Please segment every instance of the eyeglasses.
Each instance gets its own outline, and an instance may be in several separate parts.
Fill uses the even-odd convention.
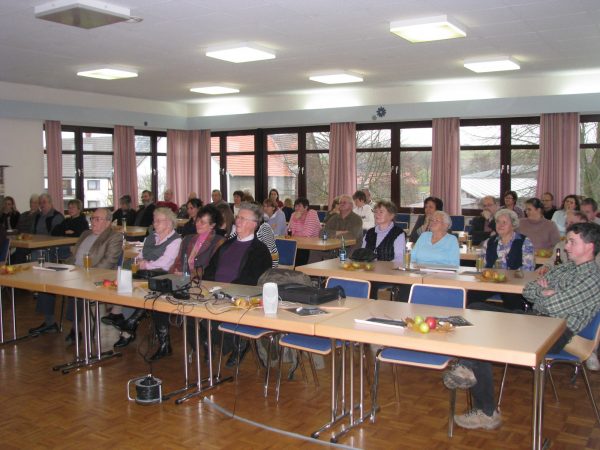
[[[253,218],[247,218],[239,215],[235,217],[236,220],[249,221],[253,222],[257,222],[257,220]]]
[[[92,216],[90,219],[92,222],[103,221],[107,220],[106,217],[104,217]]]

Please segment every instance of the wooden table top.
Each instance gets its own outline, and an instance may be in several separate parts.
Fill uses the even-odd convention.
[[[481,275],[476,273],[475,268],[471,267],[461,267],[458,273],[427,273],[423,275],[423,284],[431,284],[435,285],[463,287],[467,290],[474,290],[495,292],[502,293],[514,293],[518,294],[522,293],[524,287],[528,282],[536,280],[539,276],[534,272],[523,272],[523,278],[519,278],[515,276],[516,271],[497,269],[493,271],[504,273],[506,276],[506,281],[502,282],[495,282],[492,280],[486,280],[482,279]]]
[[[460,261],[475,261],[477,258],[477,253],[478,247],[474,247],[468,251],[466,245],[460,245]],[[543,257],[536,255],[535,258],[535,264],[545,264],[553,259],[550,257]]]
[[[28,234],[26,239],[18,239],[18,235],[9,236],[10,242],[10,247],[14,248],[35,249],[47,248],[51,247],[73,245],[78,241],[79,237],[50,236],[44,235]]]
[[[142,237],[146,236],[148,228],[149,227],[131,226],[127,226],[127,231],[126,229],[125,235],[129,237]],[[123,232],[123,230],[122,226],[113,226],[113,229],[118,232]]]
[[[318,237],[302,237],[294,236],[290,237],[286,236],[277,236],[277,239],[285,239],[296,240],[298,249],[313,250],[320,250],[322,251],[339,249],[341,246],[341,240],[337,238],[330,238],[326,241],[324,241]],[[351,246],[356,244],[356,240],[352,239],[345,239],[346,246]]]
[[[422,284],[423,274],[419,273],[402,271],[394,268],[394,263],[390,261],[377,261],[373,263],[374,269],[370,271],[364,269],[350,270],[344,269],[338,259],[331,259],[300,266],[298,266],[294,269],[310,276],[331,277],[330,276],[388,283],[415,284]]]
[[[369,300],[361,306],[316,324],[316,334],[323,337],[340,338],[353,341],[427,352],[440,353],[459,357],[481,359],[497,362],[533,367],[539,363],[550,348],[566,328],[566,322],[561,319],[519,314],[509,314],[484,311],[456,309],[406,303]],[[355,319],[365,319],[371,317],[402,319],[416,315],[441,317],[451,315],[461,315],[474,325],[447,332],[432,331],[426,334],[408,329],[401,329],[355,323]]]

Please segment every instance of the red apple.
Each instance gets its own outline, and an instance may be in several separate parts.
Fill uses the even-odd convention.
[[[431,330],[432,330],[436,329],[437,325],[437,321],[435,317],[432,317],[430,316],[426,318],[425,321]]]
[[[111,280],[105,279],[103,281],[103,286],[105,287],[109,287],[113,286],[113,282]]]

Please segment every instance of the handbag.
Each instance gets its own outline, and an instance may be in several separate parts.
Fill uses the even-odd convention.
[[[332,288],[318,288],[294,283],[279,286],[279,295],[283,301],[295,302],[313,305],[320,305],[320,304],[346,297],[344,289],[340,286]]]

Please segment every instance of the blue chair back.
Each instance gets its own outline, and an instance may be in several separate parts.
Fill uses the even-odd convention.
[[[410,214],[406,213],[396,213],[394,221],[397,222],[404,222],[408,224],[410,224]]]
[[[596,340],[597,337],[600,332],[600,312],[599,310],[590,323],[582,330],[578,334],[579,336],[592,341]]]
[[[326,286],[328,288],[340,286],[344,289],[346,296],[352,297],[363,298],[369,298],[370,286],[370,282],[365,280],[358,280],[343,278],[330,277],[327,279]]]
[[[436,286],[424,284],[414,284],[411,288],[409,299],[409,303],[422,304],[437,306],[460,308],[465,308],[466,300],[466,293],[465,288]]]
[[[318,214],[319,220],[322,224],[323,223],[327,214],[327,212],[325,211],[317,211],[317,216]]]
[[[7,263],[9,254],[10,246],[10,240],[6,237],[0,246],[0,264],[3,263]]]
[[[408,223],[406,222],[395,222],[395,224],[399,226],[402,230],[406,230],[408,227]]]
[[[296,253],[297,247],[297,241],[290,239],[275,239],[276,246],[279,254],[279,264],[286,266],[294,266],[295,262]]]
[[[464,231],[465,224],[465,220],[464,216],[460,215],[461,216],[450,216],[451,218],[452,223],[451,230],[454,231]]]

